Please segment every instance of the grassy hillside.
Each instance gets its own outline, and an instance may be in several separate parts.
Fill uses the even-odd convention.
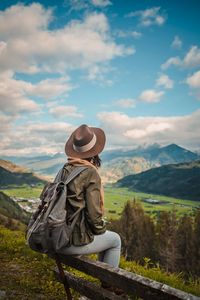
[[[195,161],[191,162],[164,166],[152,169],[139,174],[127,176],[118,181],[116,185],[119,187],[127,187],[132,190],[144,192],[146,193],[161,194],[173,197],[195,200],[200,201],[200,161]]]
[[[18,204],[7,195],[0,191],[0,214],[3,216],[8,218],[9,219],[13,219],[21,221],[23,223],[27,223],[30,217],[30,214],[26,213]],[[1,217],[1,218],[3,222],[3,217]]]
[[[25,168],[15,164],[10,161],[6,160],[4,160],[0,159],[0,166],[8,171],[15,173],[15,172],[19,173],[23,173],[28,171]]]
[[[58,283],[54,278],[53,271],[55,265],[54,261],[50,259],[46,256],[32,251],[26,246],[23,232],[19,231],[11,231],[0,226],[0,282],[1,290],[4,294],[6,299],[24,300],[26,299],[33,300],[37,299],[60,300],[66,298],[62,284]],[[135,262],[127,262],[121,257],[120,267],[132,272],[142,275],[167,284],[174,287],[195,295],[200,296],[200,287],[199,280],[193,281],[192,279],[188,282],[185,281],[180,274],[170,274],[163,271],[157,266],[153,268],[148,259],[145,259],[145,265],[141,266]],[[91,277],[82,274],[83,277],[91,281]],[[73,293],[74,299],[78,299],[78,294]],[[77,272],[80,276],[80,272]],[[68,268],[68,270],[73,270]]]
[[[35,184],[44,183],[46,179],[42,178],[41,178],[34,174],[29,172],[25,169],[10,162],[11,161],[0,160],[0,186],[3,187],[10,185],[16,185],[31,184]]]

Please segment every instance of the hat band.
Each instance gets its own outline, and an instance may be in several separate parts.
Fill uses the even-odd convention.
[[[80,146],[80,147],[73,144],[73,149],[77,152],[82,152],[80,153],[85,152],[86,152],[92,149],[96,143],[97,139],[95,134],[94,133],[92,140],[87,144],[83,146]]]

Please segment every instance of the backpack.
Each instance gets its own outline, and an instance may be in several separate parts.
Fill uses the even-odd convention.
[[[40,204],[36,211],[31,218],[27,228],[26,239],[29,246],[32,250],[37,251],[43,253],[54,254],[59,251],[63,247],[68,246],[70,237],[75,224],[79,216],[80,208],[71,216],[70,220],[70,224],[66,224],[67,209],[66,211],[67,189],[67,185],[87,167],[75,167],[72,171],[68,176],[65,182],[61,181],[61,176],[63,169],[60,170],[53,183],[48,183],[44,188],[41,195],[42,204]]]

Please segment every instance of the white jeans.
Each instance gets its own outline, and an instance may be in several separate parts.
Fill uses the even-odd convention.
[[[119,235],[115,232],[110,231],[106,231],[106,232],[100,235],[96,235],[94,236],[94,240],[90,243],[86,245],[82,246],[74,246],[72,245],[63,249],[58,253],[60,253],[68,255],[78,255],[89,254],[98,253],[98,260],[106,263],[109,264],[114,267],[118,267],[120,259],[121,245],[121,240]]]

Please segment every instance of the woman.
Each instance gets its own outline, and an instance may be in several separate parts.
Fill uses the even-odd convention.
[[[120,237],[117,233],[106,230],[106,226],[103,219],[104,203],[103,191],[99,174],[97,169],[101,166],[101,161],[98,155],[104,148],[106,139],[103,130],[99,128],[89,127],[86,125],[82,125],[74,131],[66,143],[65,147],[65,151],[68,157],[68,162],[64,166],[61,178],[65,180],[71,171],[78,166],[86,166],[87,168],[74,179],[68,186],[68,195],[67,208],[68,212],[67,221],[68,223],[72,222],[72,216],[78,214],[78,218],[71,235],[70,242],[70,246],[62,249],[60,253],[68,255],[77,255],[97,253],[100,261],[107,263],[114,267],[118,267],[120,258],[121,242]]]

